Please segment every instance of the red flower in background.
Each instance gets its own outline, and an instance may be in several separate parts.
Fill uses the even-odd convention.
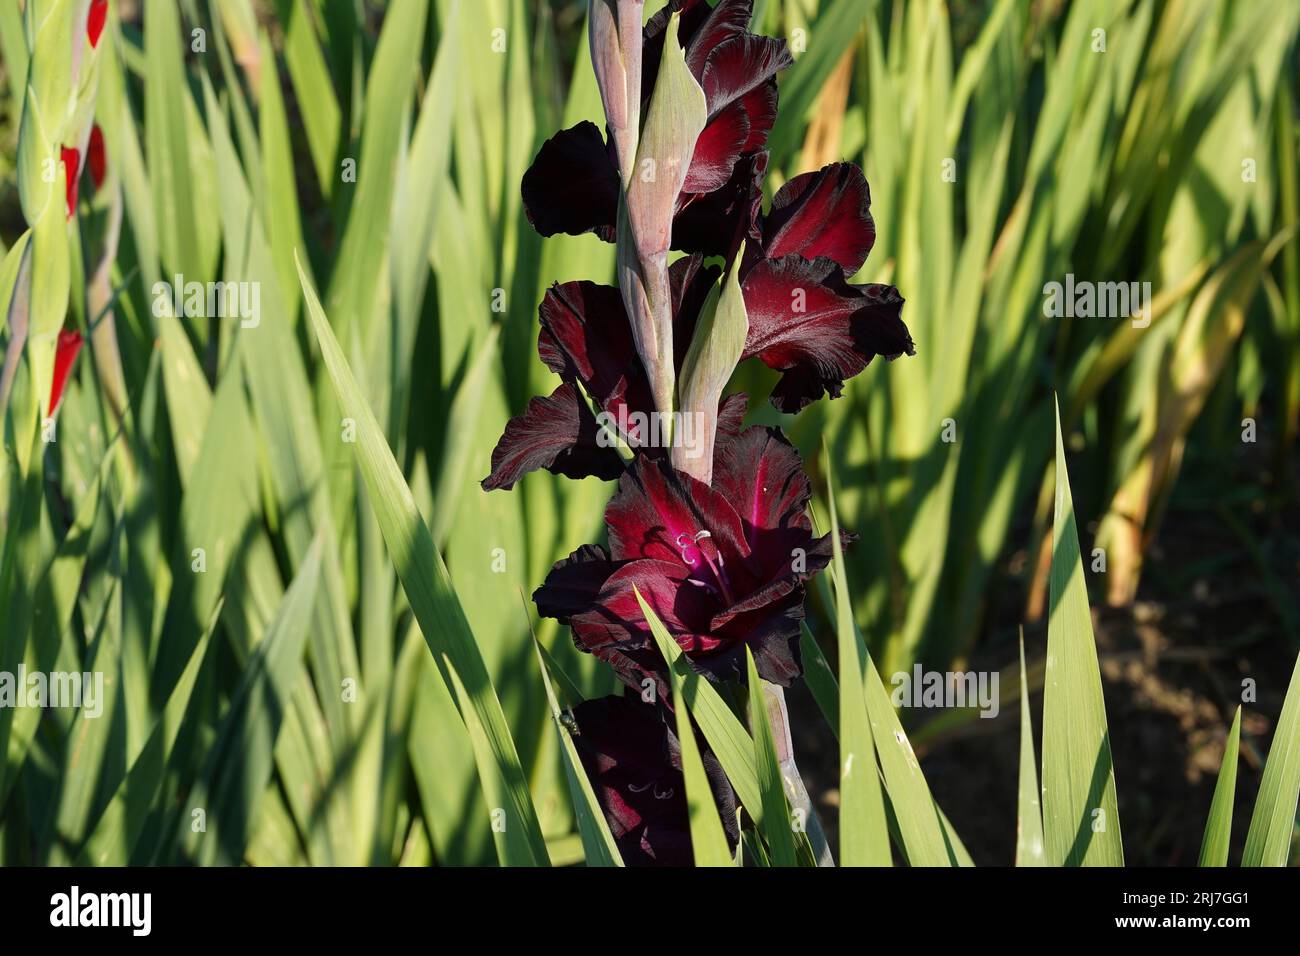
[[[65,167],[66,185],[66,215],[69,220],[73,217],[76,211],[78,199],[78,182],[80,166],[80,157],[77,149],[64,146],[61,150],[61,161]]]
[[[108,6],[107,0],[92,0],[87,21],[87,36],[92,48],[96,49],[106,22]]]
[[[97,124],[92,127],[87,150],[87,166],[91,174],[96,190],[101,187],[106,173],[106,163],[104,139],[100,128]]]
[[[83,344],[83,338],[79,332],[64,329],[60,331],[57,343],[51,393],[47,416],[53,416],[61,402],[69,374]]]

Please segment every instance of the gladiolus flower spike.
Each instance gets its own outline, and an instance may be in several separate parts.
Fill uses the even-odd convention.
[[[914,355],[897,288],[851,283],[875,243],[868,185],[859,167],[843,162],[789,179],[764,213],[761,186],[769,161],[765,145],[778,111],[777,73],[793,63],[784,41],[749,33],[753,0],[673,0],[640,29],[642,0],[593,0],[590,43],[607,125],[580,124],[547,140],[522,179],[527,218],[542,235],[591,233],[618,245],[619,289],[581,280],[552,286],[540,304],[539,356],[561,383],[510,421],[494,451],[484,490],[509,488],[531,470],[619,482],[604,514],[608,545],[586,545],[557,563],[532,597],[540,614],[570,626],[577,647],[609,665],[630,692],[576,707],[578,749],[624,859],[631,864],[689,864],[689,827],[667,670],[636,598],[638,592],[659,617],[693,669],[711,682],[745,681],[747,648],[763,680],[787,687],[802,675],[799,644],[807,581],[831,561],[830,535],[815,536],[807,510],[812,488],[798,453],[777,427],[742,427],[747,397],[722,393],[738,363],[755,357],[782,375],[770,398],[780,412],[795,413],[825,395],[833,399],[876,356]],[[716,760],[700,740],[721,819],[734,823],[734,795]],[[669,266],[669,249],[686,253]]]

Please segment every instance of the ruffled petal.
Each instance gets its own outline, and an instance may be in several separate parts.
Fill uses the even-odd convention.
[[[612,556],[617,560],[650,559],[687,565],[692,569],[691,576],[709,590],[717,587],[707,562],[742,560],[749,552],[739,517],[723,495],[709,486],[660,462],[639,457],[620,480],[619,490],[607,505],[605,516]]]
[[[584,545],[554,565],[542,586],[533,593],[532,598],[541,617],[553,618],[567,625],[571,617],[588,610],[594,605],[601,588],[609,577],[622,566],[621,562],[611,561],[605,549],[597,545]]]
[[[816,172],[796,176],[778,191],[762,224],[763,248],[769,259],[796,254],[806,259],[829,258],[840,264],[846,276],[852,276],[862,267],[874,243],[875,229],[870,210],[870,197],[868,184],[860,168],[851,163],[836,163]]]
[[[586,281],[556,284],[546,294],[539,309],[541,327],[538,343],[539,356],[549,368],[567,380],[577,379],[603,410],[618,418],[622,411],[646,410],[652,407],[650,387],[634,342],[622,298],[618,289]]]
[[[758,261],[748,272],[742,284],[750,326],[743,357],[757,356],[771,368],[785,373],[772,394],[773,403],[780,411],[794,413],[827,393],[832,399],[840,395],[844,381],[860,372],[876,354],[891,358],[914,353],[912,339],[901,319],[903,300],[894,287],[881,285],[850,286],[844,279],[840,265],[829,259],[808,260],[795,255]]]
[[[623,472],[623,464],[616,449],[601,445],[600,432],[595,417],[573,383],[565,382],[548,397],[531,399],[523,415],[511,419],[492,454],[492,472],[481,483],[484,490],[509,489],[525,474],[540,467],[572,479],[595,476],[609,481]]]
[[[776,73],[793,65],[793,60],[783,39],[752,35],[732,36],[718,44],[709,56],[700,79],[706,98],[710,116],[715,116],[731,104],[775,77]]]

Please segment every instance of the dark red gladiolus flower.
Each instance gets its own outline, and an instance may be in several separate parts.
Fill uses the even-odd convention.
[[[650,19],[644,29],[642,116],[649,107],[657,75],[669,16],[680,12],[679,39],[685,51],[687,65],[705,93],[709,119],[698,140],[675,213],[679,218],[720,191],[731,197],[754,176],[737,169],[763,149],[777,114],[776,73],[794,63],[783,40],[749,34],[748,26],[752,13],[752,0],[720,0],[715,7],[703,0],[674,0]],[[523,179],[522,192],[527,218],[542,235],[595,233],[606,241],[614,241],[620,182],[613,148],[595,125],[586,121],[551,138],[542,147]],[[708,215],[674,226],[672,248],[709,255],[729,255],[731,235],[707,228],[717,216],[718,201],[714,201]]]
[[[630,866],[690,866],[693,861],[684,778],[681,771],[680,744],[665,721],[662,710],[635,697],[609,697],[581,702],[572,712],[578,730],[573,740],[624,862]],[[702,747],[703,760],[714,797],[733,846],[738,839],[735,795],[714,755]]]
[[[578,647],[609,663],[624,681],[640,692],[651,679],[662,690],[662,665],[635,596],[635,584],[698,671],[717,681],[741,676],[745,666],[744,647],[749,646],[761,677],[787,687],[801,672],[798,643],[804,612],[804,582],[827,565],[831,555],[830,536],[815,537],[806,511],[812,490],[798,454],[777,428],[753,427],[737,435],[719,436],[712,487],[674,470],[666,462],[639,456],[625,474],[605,513],[610,550],[587,545],[556,565],[534,597],[539,613],[569,624]]]
[[[77,207],[78,197],[78,184],[80,165],[80,157],[77,149],[64,146],[61,150],[61,160],[65,167],[66,185],[66,214],[69,221],[74,215]]]
[[[794,413],[827,393],[833,399],[840,395],[845,380],[861,372],[876,354],[892,359],[902,354],[914,354],[913,342],[901,316],[903,301],[896,288],[886,285],[851,285],[844,279],[842,267],[828,257],[808,260],[796,254],[758,261],[741,281],[750,324],[743,357],[757,356],[770,367],[784,373],[772,393],[772,403],[783,412]]]
[[[877,354],[890,359],[915,352],[912,339],[900,316],[904,300],[893,286],[851,284],[846,280],[863,266],[876,238],[868,185],[858,166],[840,162],[792,179],[777,193],[768,212],[757,219],[749,234],[758,241],[748,249],[740,272],[750,326],[743,357],[758,356],[767,366],[784,373],[771,398],[780,411],[794,413],[826,394],[838,398],[845,380],[859,373]]]
[[[77,331],[61,330],[57,341],[51,393],[47,415],[53,416],[61,402],[68,377],[83,344],[83,338]]]
[[[92,127],[87,150],[87,163],[96,191],[101,187],[106,173],[105,146],[102,131],[97,124]]]
[[[100,39],[106,20],[108,8],[108,0],[92,0],[87,23],[87,34],[89,42],[92,48],[96,48]]]
[[[635,426],[621,436],[633,447],[643,446],[651,456],[663,455],[665,449],[648,444],[653,438],[637,429],[638,414],[647,414],[654,408],[650,385],[633,340],[631,326],[618,289],[583,281],[554,285],[547,293],[540,307],[539,353],[544,363],[564,381],[548,398],[533,398],[522,415],[511,420],[492,455],[492,472],[481,484],[485,490],[509,488],[526,473],[540,467],[575,479],[594,475],[609,480],[621,474],[624,465],[616,450],[598,443],[598,422],[582,391],[616,423],[626,421]],[[669,270],[674,303],[676,360],[679,370],[708,291],[718,278],[717,268],[703,267],[701,255],[679,259]],[[721,411],[719,429],[738,432],[745,401],[732,398]]]

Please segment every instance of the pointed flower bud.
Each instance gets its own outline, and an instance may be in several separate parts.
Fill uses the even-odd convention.
[[[748,318],[743,294],[738,279],[738,264],[743,260],[744,248],[743,243],[736,262],[720,288],[715,287],[703,309],[682,367],[679,383],[679,405],[684,425],[672,451],[673,467],[711,485],[714,459],[714,449],[721,396],[742,355],[749,329]]]
[[[704,92],[688,68],[678,36],[679,17],[675,14],[669,21],[657,80],[637,149],[636,168],[620,207],[617,256],[619,284],[632,326],[636,345],[651,383],[656,411],[666,415],[672,412],[674,385],[672,308],[667,260],[676,200],[684,182],[698,137],[708,119]]]
[[[608,125],[618,158],[622,182],[626,186],[633,174],[639,136],[642,74],[642,12],[644,0],[594,0],[589,19],[589,38],[592,62]]]

